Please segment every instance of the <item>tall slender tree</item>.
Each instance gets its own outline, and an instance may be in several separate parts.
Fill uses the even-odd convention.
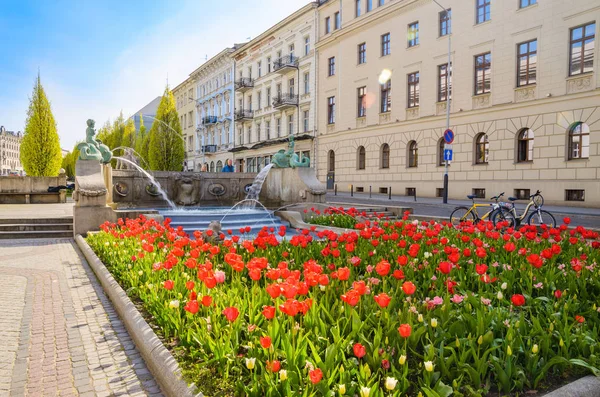
[[[39,72],[34,86],[32,95],[29,106],[24,134],[20,149],[20,158],[26,173],[30,176],[54,176],[58,175],[62,161],[62,154],[54,117],[52,113],[50,103],[42,86]]]
[[[172,171],[181,171],[183,167],[183,163],[185,156],[185,151],[181,126],[179,121],[179,117],[176,109],[174,96],[167,85],[157,110],[157,114],[150,131],[150,142],[148,152],[149,162],[151,170]]]
[[[139,130],[136,135],[135,140],[134,148],[137,153],[141,156],[145,163],[148,164],[149,160],[148,159],[148,155],[149,135],[144,124],[143,116],[140,112],[140,125]]]

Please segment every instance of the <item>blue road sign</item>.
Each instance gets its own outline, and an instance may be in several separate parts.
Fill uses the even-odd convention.
[[[445,142],[449,144],[453,143],[454,139],[455,136],[453,131],[451,129],[447,129],[443,134]]]
[[[445,149],[444,152],[444,160],[447,161],[452,161],[453,157],[453,150],[451,149]]]

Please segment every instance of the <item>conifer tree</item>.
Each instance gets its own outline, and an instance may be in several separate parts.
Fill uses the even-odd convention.
[[[62,162],[62,153],[54,117],[52,113],[50,103],[41,84],[40,76],[38,74],[30,101],[24,134],[20,149],[20,156],[21,162],[26,173],[30,176],[54,176],[58,175]]]
[[[150,139],[148,151],[149,163],[151,170],[168,171],[181,171],[183,167],[183,163],[185,156],[185,151],[181,127],[178,114],[175,105],[174,96],[167,85],[157,110],[156,118],[153,123],[149,134]]]
[[[147,132],[146,128],[144,124],[143,116],[140,112],[140,126],[139,130],[136,135],[134,149],[142,158],[144,163],[148,164],[148,147],[149,141]]]

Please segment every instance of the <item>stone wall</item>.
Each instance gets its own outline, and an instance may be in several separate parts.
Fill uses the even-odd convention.
[[[257,174],[251,173],[205,173],[183,172],[153,172],[153,176],[167,194],[170,199],[179,205],[193,206],[200,205],[231,205],[245,198],[247,190],[252,184]],[[152,190],[150,180],[137,171],[131,170],[113,170],[113,201],[118,208],[139,207],[159,208],[168,206],[160,194]]]
[[[21,193],[26,194],[47,192],[49,187],[60,186],[66,186],[66,175],[63,174],[56,177],[42,177],[20,176],[0,176],[0,193]]]

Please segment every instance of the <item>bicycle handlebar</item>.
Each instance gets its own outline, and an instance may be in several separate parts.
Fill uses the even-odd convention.
[[[541,193],[540,189],[539,191],[538,189],[534,195],[530,195],[530,199],[534,198],[535,197],[540,195]]]

